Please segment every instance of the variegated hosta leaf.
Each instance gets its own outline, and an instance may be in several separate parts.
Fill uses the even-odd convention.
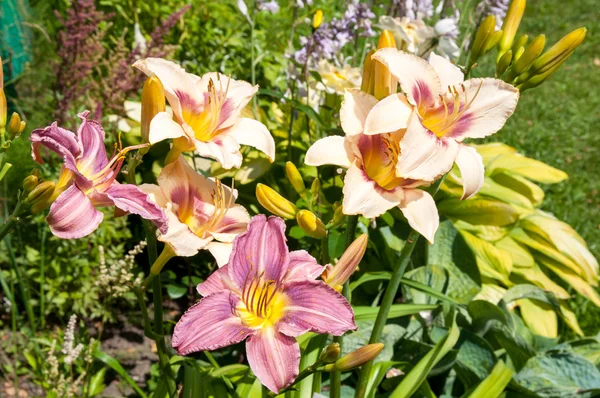
[[[514,153],[512,154],[504,154],[496,157],[486,166],[486,175],[493,175],[500,172],[507,172],[511,174],[516,174],[539,183],[550,184],[558,183],[568,178],[566,173],[537,160],[529,158],[519,154]]]
[[[536,300],[525,299],[521,299],[516,301],[520,309],[521,317],[526,325],[534,334],[549,338],[556,338],[558,335],[558,318],[555,312],[550,305]]]
[[[497,248],[492,244],[473,235],[465,231],[460,231],[467,244],[471,249],[476,257],[477,264],[482,276],[496,280],[507,286],[513,285],[508,278],[512,270],[513,264],[510,255],[506,252]]]
[[[444,200],[438,204],[438,210],[440,214],[455,220],[463,220],[474,225],[487,225],[506,226],[515,223],[519,217],[519,212],[511,205],[498,201],[474,198],[462,201],[454,198]]]

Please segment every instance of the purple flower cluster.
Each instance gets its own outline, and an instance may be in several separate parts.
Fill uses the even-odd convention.
[[[434,14],[434,8],[432,0],[393,0],[394,6],[398,11],[400,16],[407,17],[412,20],[421,19],[431,18]]]
[[[368,4],[360,3],[359,0],[353,0],[349,4],[341,19],[336,18],[327,23],[323,23],[311,36],[299,38],[302,48],[290,56],[299,64],[304,65],[308,63],[315,64],[321,59],[334,60],[340,55],[341,51],[346,44],[354,40],[357,36],[364,37],[371,37],[376,34],[372,29],[371,23],[375,15],[370,9]]]
[[[500,29],[507,12],[511,0],[483,0],[478,4],[476,11],[479,20],[480,19],[484,18],[488,15],[494,15],[496,22],[496,28]]]

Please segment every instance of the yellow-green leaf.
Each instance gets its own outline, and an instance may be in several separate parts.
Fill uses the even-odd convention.
[[[539,260],[544,266],[548,268],[558,276],[574,288],[577,292],[586,297],[597,306],[600,307],[600,297],[594,288],[577,274],[576,274],[570,269],[563,266],[559,263],[550,258],[540,258]]]
[[[520,267],[515,264],[513,268],[511,278],[514,278],[516,283],[521,283],[520,278],[541,288],[542,289],[552,292],[560,299],[566,299],[570,298],[569,293],[562,287],[549,278],[536,263],[531,267]]]
[[[466,222],[462,220],[457,220],[453,225],[458,229],[467,231],[486,241],[493,242],[500,240],[508,234],[507,228],[490,225],[473,225]]]
[[[527,209],[533,209],[533,204],[529,199],[518,192],[494,181],[494,179],[487,177],[484,181],[483,185],[479,192],[479,195],[489,197]]]
[[[504,364],[503,360],[499,360],[494,367],[491,372],[475,389],[467,398],[495,398],[499,397],[512,378],[514,371]]]
[[[523,177],[507,173],[499,172],[492,177],[494,181],[512,190],[517,192],[525,197],[535,206],[539,206],[542,202],[545,196],[544,191],[542,188]]]
[[[509,236],[506,236],[499,240],[494,243],[497,248],[505,251],[509,253],[513,262],[513,265],[523,267],[532,267],[535,262],[533,257],[529,251]]]
[[[520,309],[521,317],[527,326],[534,334],[549,338],[556,338],[558,335],[558,319],[556,313],[549,304],[535,300],[525,299],[521,299],[516,301]]]
[[[504,154],[496,157],[488,164],[487,169],[489,176],[499,172],[507,172],[516,174],[537,182],[548,184],[558,183],[568,178],[566,173],[537,160],[529,158],[519,154],[514,153],[512,154]]]
[[[516,152],[518,151],[514,148],[502,143],[488,143],[490,144],[476,145],[472,145],[482,157],[484,165],[488,165],[493,159],[501,155],[518,153]]]
[[[563,321],[577,334],[582,337],[584,334],[579,325],[577,319],[576,315],[567,307],[565,303],[561,303],[561,307],[562,317]]]
[[[482,276],[494,279],[503,283],[504,285],[509,286],[512,284],[508,277],[512,271],[513,265],[511,257],[506,251],[498,249],[494,245],[475,236],[465,231],[459,231],[467,244],[475,255],[477,264]]]
[[[456,220],[462,220],[474,225],[488,225],[505,226],[515,223],[519,217],[519,212],[512,206],[503,202],[477,198],[463,201],[456,199],[448,199],[444,200],[438,204],[438,211],[443,215]]]

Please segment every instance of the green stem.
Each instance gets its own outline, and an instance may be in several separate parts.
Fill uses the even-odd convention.
[[[295,122],[296,117],[296,113],[292,104],[294,97],[295,87],[292,87],[292,97],[290,103],[290,122],[288,130],[288,139],[287,156],[287,160],[293,163],[292,150],[293,127]]]
[[[417,242],[420,234],[413,229],[411,229],[406,242],[400,254],[400,258],[393,272],[389,283],[384,294],[371,335],[369,340],[369,344],[378,343],[389,314],[390,309],[394,301],[405,271]],[[355,398],[361,398],[365,396],[369,377],[373,366],[372,360],[361,367],[360,373],[355,392]],[[435,195],[444,179],[444,176],[433,185],[429,189],[430,194]]]
[[[328,264],[330,261],[328,243],[328,235],[321,239],[321,264],[324,265]]]
[[[20,215],[23,214],[26,206],[23,200],[19,200],[11,215],[6,219],[4,223],[0,228],[0,241],[2,241],[5,237],[7,235],[11,232],[13,227],[20,221]]]
[[[47,228],[44,226],[42,229],[41,245],[40,250],[40,285],[39,289],[40,303],[40,328],[42,331],[45,327],[45,294],[44,290],[45,282],[45,246],[47,234]]]
[[[17,278],[17,287],[22,300],[26,310],[29,325],[33,334],[35,331],[35,318],[30,298],[29,291],[25,285],[22,273],[20,268],[16,262],[16,260],[13,249],[11,244],[10,237],[7,237],[4,241],[8,251],[9,257],[10,262],[13,269]],[[13,306],[17,304],[13,302]]]
[[[346,236],[345,243],[346,249],[354,241],[358,220],[358,215],[347,216]],[[341,372],[337,371],[332,371],[330,377],[330,398],[340,398],[341,390]],[[349,286],[349,281],[345,281],[342,293],[350,303],[351,301],[351,292]],[[343,348],[343,336],[334,336],[333,341],[339,343],[341,348]]]
[[[150,283],[155,277],[159,275],[162,269],[166,264],[169,260],[175,256],[175,254],[169,245],[165,245],[162,252],[154,262],[151,267],[149,275],[145,278],[142,284],[142,290],[146,290]]]

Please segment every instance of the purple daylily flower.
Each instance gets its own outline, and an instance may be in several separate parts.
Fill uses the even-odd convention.
[[[326,333],[338,336],[356,328],[352,308],[344,297],[322,281],[315,280],[325,269],[304,250],[288,252],[285,235],[285,224],[281,218],[256,215],[250,222],[248,230],[234,239],[233,248],[228,264],[214,272],[206,281],[198,285],[197,290],[204,298],[185,313],[174,328],[173,347],[182,355],[205,350],[213,350],[240,342],[247,338],[246,349],[250,366],[262,384],[275,393],[293,382],[299,372],[300,348],[295,338],[307,332]]]
[[[121,150],[109,161],[104,144],[105,132],[97,121],[86,119],[91,112],[85,111],[78,115],[82,121],[76,134],[57,126],[56,122],[46,128],[34,130],[31,135],[33,159],[40,164],[44,163],[40,153],[40,146],[44,146],[62,157],[63,164],[49,213],[46,219],[53,234],[63,239],[73,239],[85,236],[94,231],[103,219],[103,214],[94,207],[98,206],[114,206],[123,213],[133,213],[151,221],[165,234],[167,230],[167,219],[162,209],[148,199],[148,195],[134,185],[118,183],[115,179],[121,167],[127,152],[139,147],[129,147]]]

